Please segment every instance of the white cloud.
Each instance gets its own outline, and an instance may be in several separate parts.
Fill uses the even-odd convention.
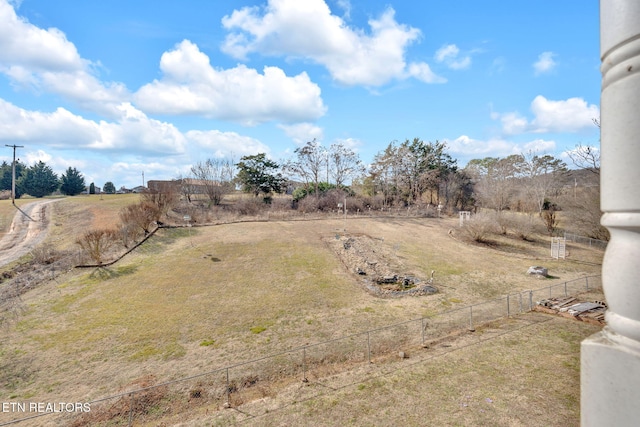
[[[522,154],[530,151],[537,152],[550,152],[554,150],[556,146],[555,141],[549,140],[537,139],[522,143],[515,142],[500,138],[494,138],[487,140],[481,140],[473,139],[466,135],[462,135],[454,140],[447,140],[447,146],[453,155],[460,160],[468,161],[472,159],[488,157],[505,157],[514,154]]]
[[[288,137],[290,137],[296,144],[301,145],[314,139],[321,140],[323,139],[323,129],[311,123],[300,123],[293,125],[279,125],[278,127],[282,129]]]
[[[270,148],[257,139],[241,135],[234,132],[223,132],[216,130],[209,131],[190,131],[185,134],[190,144],[196,144],[200,155],[205,157],[228,158],[237,160],[241,157],[247,155],[254,155],[260,153],[270,153]],[[203,154],[203,152],[210,154]]]
[[[115,114],[114,107],[127,98],[127,90],[123,85],[114,83],[105,85],[92,74],[91,62],[80,57],[75,45],[68,40],[63,32],[55,28],[45,30],[37,27],[17,15],[12,5],[5,0],[0,0],[0,71],[8,76],[14,85],[32,88],[58,94],[87,108],[109,115]]]
[[[37,27],[17,16],[13,7],[4,0],[0,0],[0,20],[3,24],[0,28],[0,63],[3,69],[8,68],[8,64],[27,68],[31,70],[39,70],[72,71],[82,69],[87,62],[81,59],[74,45],[66,39],[66,35],[56,28],[44,30]]]
[[[165,114],[194,114],[206,117],[236,121],[248,125],[252,125],[271,120],[281,120],[287,122],[293,122],[317,119],[325,113],[326,109],[321,98],[321,90],[304,72],[294,77],[287,76],[279,67],[264,67],[263,75],[243,65],[231,69],[221,70],[213,68],[210,64],[208,56],[200,51],[197,46],[188,40],[183,40],[175,49],[162,55],[160,66],[163,73],[163,78],[141,87],[134,97],[137,106],[147,112]]]
[[[555,151],[556,147],[556,143],[552,140],[536,139],[523,144],[521,153],[533,152],[534,153],[546,153]]]
[[[553,57],[557,55],[552,52],[547,51],[542,53],[538,56],[538,60],[533,64],[534,70],[535,75],[539,75],[542,74],[547,73],[553,70],[557,64],[556,63],[553,58]]]
[[[171,124],[148,118],[145,114],[128,104],[120,105],[120,119],[114,122],[88,120],[74,114],[61,107],[51,113],[24,110],[0,99],[0,115],[5,118],[0,123],[0,141],[30,142],[34,144],[45,144],[51,148],[75,149],[124,150],[129,153],[162,155],[183,153],[186,141],[183,135]]]
[[[443,83],[447,82],[447,79],[439,76],[434,73],[430,68],[428,64],[424,63],[411,63],[408,68],[408,75],[413,77],[426,83]]]
[[[337,144],[342,144],[343,146],[352,150],[356,153],[359,149],[359,148],[363,146],[363,144],[361,140],[353,138],[338,138],[333,142]]]
[[[462,135],[454,140],[446,141],[450,152],[462,156],[472,158],[481,158],[491,156],[505,156],[517,153],[518,148],[517,145],[512,142],[502,139],[492,139],[485,141],[473,139],[466,135]]]
[[[394,9],[389,8],[378,18],[369,20],[370,31],[349,27],[342,18],[332,14],[324,0],[270,0],[265,8],[247,7],[237,10],[221,19],[223,26],[231,32],[226,38],[222,48],[223,52],[244,60],[248,54],[255,52],[268,56],[284,56],[290,58],[308,58],[328,69],[333,79],[341,84],[350,85],[381,86],[392,80],[421,76],[423,81],[440,82],[436,77],[426,78],[424,72],[419,74],[415,71],[429,69],[427,64],[413,64],[413,72],[408,71],[405,53],[408,45],[418,40],[421,35],[420,30],[396,22]]]
[[[507,135],[511,135],[520,134],[526,132],[529,128],[529,124],[528,120],[517,112],[510,112],[501,114],[493,113],[492,118],[500,120],[502,124],[502,128],[503,132]]]
[[[533,101],[531,105],[531,109],[535,116],[532,124],[535,132],[541,133],[548,132],[577,132],[585,129],[589,129],[593,128],[593,119],[600,117],[599,107],[593,104],[588,105],[584,99],[576,97],[565,100],[556,101],[548,100],[544,97],[539,95]]]
[[[496,75],[503,73],[506,67],[507,62],[505,58],[503,57],[498,57],[493,60],[491,65],[488,70],[488,74],[491,76]]]
[[[550,100],[538,94],[531,104],[531,110],[534,116],[531,121],[516,112],[502,113],[492,113],[490,118],[502,121],[502,129],[505,134],[512,135],[526,133],[575,133],[593,128],[593,119],[601,116],[597,105],[587,103],[584,99],[576,97],[558,101]]]
[[[351,5],[350,0],[337,0],[336,3],[340,8],[344,11],[343,16],[345,19],[350,19]]]
[[[471,64],[471,57],[467,55],[461,57],[459,56],[460,52],[459,48],[454,44],[445,45],[436,51],[435,60],[440,63],[444,63],[450,68],[456,70],[464,69],[468,68]]]

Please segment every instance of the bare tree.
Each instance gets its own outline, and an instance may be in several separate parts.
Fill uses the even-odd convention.
[[[211,202],[215,205],[219,205],[222,201],[225,195],[230,193],[233,189],[233,182],[235,166],[233,160],[223,159],[208,159],[204,162],[199,162],[190,169],[196,179],[199,180]]]
[[[519,155],[514,155],[504,158],[499,158],[489,157],[482,159],[475,159],[469,162],[466,169],[475,179],[476,183],[474,193],[478,202],[484,207],[493,209],[499,212],[510,207],[513,201],[512,199],[516,189],[516,178],[518,171],[517,165],[522,162],[523,158]]]
[[[180,195],[188,202],[191,203],[192,197],[196,192],[196,189],[193,177],[190,175],[186,177],[179,175],[176,179],[177,183],[178,183]]]
[[[325,170],[327,155],[326,149],[318,142],[315,140],[308,142],[303,146],[295,149],[296,159],[290,160],[284,165],[284,169],[287,173],[303,180],[307,189],[313,182],[316,198],[319,198],[319,183],[322,175]]]
[[[335,182],[336,187],[340,187],[344,185],[347,180],[365,172],[365,168],[357,153],[347,147],[341,142],[340,143],[332,144],[329,149],[328,154],[329,170]]]
[[[539,156],[531,151],[522,157],[522,162],[518,164],[519,171],[526,195],[534,204],[540,215],[548,202],[547,197],[558,197],[564,183],[564,176],[567,171],[566,164],[550,155]]]
[[[596,147],[586,145],[578,144],[574,150],[567,153],[575,166],[581,169],[587,170],[599,176],[600,174],[600,150]]]

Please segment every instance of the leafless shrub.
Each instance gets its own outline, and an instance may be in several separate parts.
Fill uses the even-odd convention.
[[[347,197],[346,202],[346,204],[348,212],[352,213],[363,212],[365,209],[365,204],[364,204],[362,199],[358,197]]]
[[[92,230],[84,233],[76,242],[82,249],[85,253],[90,258],[97,264],[102,264],[109,250],[115,243],[118,239],[118,233],[116,230],[108,229],[99,229],[97,230]]]
[[[147,235],[150,231],[152,224],[160,219],[161,211],[156,204],[146,201],[140,203],[126,206],[119,213],[122,224],[138,227]]]
[[[155,205],[160,212],[161,215],[166,215],[169,210],[176,205],[179,200],[179,196],[177,192],[169,185],[165,191],[161,192],[149,190],[145,191],[141,194],[141,199],[143,203],[149,203]]]
[[[270,207],[271,205],[271,210],[276,211],[284,211],[291,210],[292,206],[292,200],[289,198],[275,197],[276,198],[273,198]]]
[[[496,228],[495,222],[493,215],[483,212],[479,212],[466,221],[460,231],[463,238],[477,242],[486,242],[491,233],[495,232]]]
[[[62,257],[62,254],[57,250],[50,244],[44,244],[32,249],[31,254],[35,262],[42,265],[47,265],[53,263]]]
[[[532,236],[535,232],[535,228],[534,221],[532,216],[527,214],[512,214],[510,220],[510,226],[512,230],[514,235],[523,240],[527,241],[531,240]]]
[[[120,239],[124,247],[128,248],[136,242],[140,237],[142,233],[139,227],[134,224],[129,223],[125,224],[121,224],[119,229],[119,233]]]
[[[498,232],[503,235],[507,234],[508,230],[512,225],[512,218],[510,214],[506,212],[502,211],[497,211],[493,213],[493,216]]]
[[[303,213],[307,213],[316,212],[319,210],[319,204],[318,200],[314,197],[305,197],[298,202],[298,210]]]
[[[337,189],[333,189],[327,191],[320,196],[318,200],[318,209],[327,212],[329,212],[337,209],[339,204],[342,205],[344,202],[345,197],[345,193],[341,190]]]
[[[252,197],[242,197],[236,201],[234,205],[234,209],[238,214],[248,216],[254,216],[260,213],[267,206],[260,198]]]

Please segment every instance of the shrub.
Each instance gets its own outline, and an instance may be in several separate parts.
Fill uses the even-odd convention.
[[[123,208],[119,213],[121,221],[124,225],[138,227],[146,234],[148,234],[153,223],[159,221],[161,214],[161,210],[156,204],[146,201],[144,201],[137,204],[129,205]]]
[[[493,216],[497,227],[498,232],[503,235],[507,234],[509,228],[511,228],[513,222],[512,217],[509,213],[502,211],[496,211]]]
[[[291,210],[292,208],[292,200],[288,198],[278,197],[272,199],[272,201],[270,205],[272,210],[276,211],[280,211]]]
[[[39,264],[44,265],[52,264],[53,263],[62,257],[62,253],[54,248],[51,244],[43,244],[33,249],[31,252],[34,261]]]
[[[129,248],[131,245],[137,241],[141,234],[139,227],[134,224],[122,224],[119,229],[119,233],[120,239],[122,243],[125,248]]]
[[[479,212],[466,221],[461,229],[461,234],[464,239],[482,243],[487,241],[488,236],[495,231],[496,227],[493,215],[482,212]]]
[[[141,195],[141,201],[144,203],[148,203],[156,206],[160,213],[160,215],[166,215],[169,210],[176,205],[179,199],[178,192],[171,190],[161,192],[149,190],[145,190]]]
[[[316,212],[319,210],[319,204],[318,200],[314,197],[306,197],[298,201],[298,210],[303,213],[307,213]]]
[[[255,197],[242,197],[237,200],[233,206],[233,208],[237,213],[241,215],[254,216],[259,214],[266,206],[262,200],[262,199]]]
[[[92,259],[96,264],[101,264],[106,256],[109,250],[118,239],[118,235],[117,231],[110,229],[100,229],[98,230],[92,230],[84,233],[76,242],[82,249],[88,257]]]
[[[530,240],[535,231],[534,223],[533,219],[531,215],[521,214],[515,214],[511,219],[511,227],[514,234],[518,237],[523,240]]]

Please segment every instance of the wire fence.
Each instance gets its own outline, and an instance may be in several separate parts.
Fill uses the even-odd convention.
[[[186,410],[203,413],[209,409],[237,407],[245,403],[272,396],[290,384],[311,381],[320,385],[332,375],[354,367],[383,360],[407,350],[414,349],[454,333],[473,330],[480,325],[533,310],[537,301],[549,298],[575,295],[602,289],[601,275],[585,277],[533,290],[528,290],[507,295],[503,297],[436,314],[314,344],[307,345],[264,357],[205,372],[189,377],[147,386],[140,384],[138,388],[85,403],[55,403],[52,408],[41,407],[42,411],[34,411],[31,403],[22,403],[23,407],[2,408],[14,418],[0,422],[0,426],[14,424],[43,426],[47,425],[92,426],[96,425],[129,426],[147,423]],[[290,399],[298,401],[322,394],[323,390],[316,388],[297,388],[297,394]]]
[[[608,241],[595,239],[589,237],[581,236],[575,234],[564,232],[564,236],[566,240],[580,244],[589,245],[587,246],[592,247],[605,251],[607,246]]]

